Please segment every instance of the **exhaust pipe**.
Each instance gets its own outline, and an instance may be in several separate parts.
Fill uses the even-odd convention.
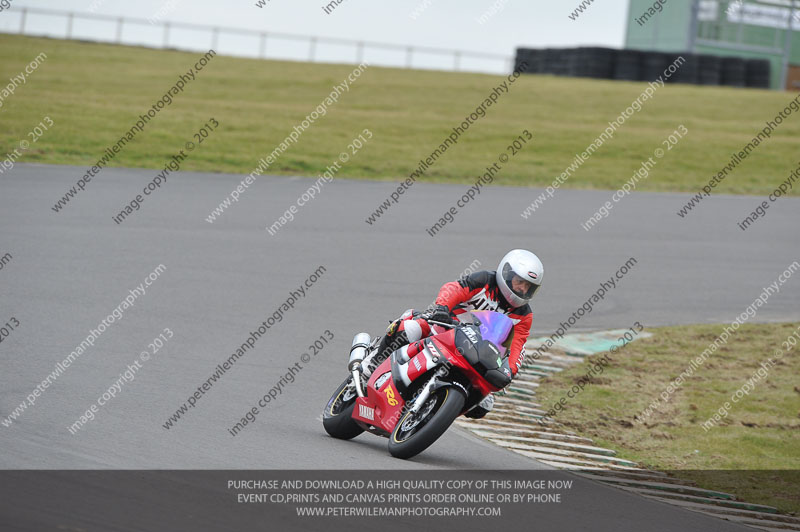
[[[366,397],[361,386],[361,363],[366,356],[368,348],[371,342],[371,338],[369,334],[362,332],[355,335],[350,352],[350,356],[348,366],[348,370],[352,372],[353,380],[358,397]]]
[[[348,366],[348,369],[351,371],[363,361],[367,353],[367,350],[371,342],[371,336],[367,333],[362,332],[355,335],[352,344]]]

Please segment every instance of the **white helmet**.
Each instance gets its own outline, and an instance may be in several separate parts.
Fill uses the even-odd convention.
[[[506,254],[500,262],[496,272],[496,282],[502,294],[508,303],[514,308],[522,306],[529,302],[543,281],[543,266],[539,258],[531,252],[519,249],[515,249]],[[516,276],[530,285],[524,292],[513,288],[512,281]]]

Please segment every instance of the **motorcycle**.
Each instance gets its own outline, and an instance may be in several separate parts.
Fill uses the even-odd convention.
[[[410,458],[424,451],[446,431],[457,417],[468,412],[487,396],[502,389],[510,383],[512,378],[507,355],[513,336],[513,322],[507,315],[491,311],[474,311],[460,314],[453,324],[429,320],[433,333],[426,338],[395,350],[366,378],[362,370],[376,352],[378,343],[366,333],[356,333],[352,344],[348,366],[349,376],[333,393],[323,412],[323,426],[331,437],[347,440],[365,432],[389,438],[388,451],[397,458]]]

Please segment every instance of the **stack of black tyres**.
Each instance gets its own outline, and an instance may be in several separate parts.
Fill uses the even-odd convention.
[[[540,50],[534,49],[529,51],[526,60],[527,64],[526,71],[534,73],[541,73],[542,71],[543,52]]]
[[[641,81],[652,81],[657,79],[664,74],[664,72],[674,59],[673,54],[661,52],[650,52],[643,52],[642,60],[641,77]]]
[[[516,51],[514,62],[514,71],[519,71],[523,73],[528,73],[529,71],[521,66],[529,50],[528,49],[518,48]]]
[[[741,87],[746,86],[746,63],[745,59],[738,57],[723,57],[721,64],[721,84],[726,86]]]
[[[720,85],[722,78],[722,58],[717,56],[702,54],[697,57],[699,61],[698,66],[699,70],[698,75],[698,83],[701,85]]]
[[[609,48],[595,47],[585,47],[576,49],[573,51],[570,63],[570,75],[577,77],[583,77],[605,79],[611,79],[614,72],[615,56],[617,51]]]
[[[613,66],[612,79],[621,80],[638,81],[642,79],[641,73],[642,67],[641,67],[643,52],[636,50],[625,50],[618,50],[616,54],[616,60]]]
[[[654,51],[623,50],[595,47],[582,48],[558,49],[554,48],[542,49],[518,48],[515,59],[515,68],[525,73],[539,73],[564,76],[639,81],[653,81],[662,78],[665,82],[743,87],[770,88],[771,62],[765,59],[744,59],[736,57],[722,57],[704,54],[654,52]],[[674,64],[673,73],[668,71],[669,66]],[[683,57],[683,62],[676,63],[678,57]]]
[[[770,84],[771,64],[769,60],[763,59],[748,59],[745,61],[746,75],[746,86],[756,88],[769,88]]]
[[[574,53],[574,49],[554,49],[554,55],[552,56],[553,62],[553,74],[560,76],[569,76],[571,68],[572,60]]]
[[[541,72],[545,74],[556,74],[557,53],[557,49],[548,48],[543,50],[542,49]]]
[[[564,50],[565,54],[562,60],[564,61],[567,69],[567,75],[571,77],[582,77],[579,73],[582,69],[583,60],[582,59],[581,49],[577,48],[573,48]]]
[[[557,48],[544,48],[542,56],[542,73],[547,74],[564,75],[561,70],[562,66],[562,61],[564,56],[564,52]]]
[[[523,48],[519,48],[516,53],[514,70],[524,73],[539,73],[541,67],[540,63],[542,54],[540,50]]]
[[[699,60],[697,54],[687,53],[675,54],[673,61],[677,61],[681,57],[683,57],[683,61],[675,64],[676,71],[671,76],[668,81],[673,83],[698,84],[699,74]]]

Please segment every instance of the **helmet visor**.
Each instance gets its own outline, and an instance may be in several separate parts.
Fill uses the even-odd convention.
[[[502,276],[507,285],[515,295],[523,299],[528,300],[532,298],[539,285],[535,284],[530,281],[523,278],[514,272],[510,264],[506,263],[503,268]]]

